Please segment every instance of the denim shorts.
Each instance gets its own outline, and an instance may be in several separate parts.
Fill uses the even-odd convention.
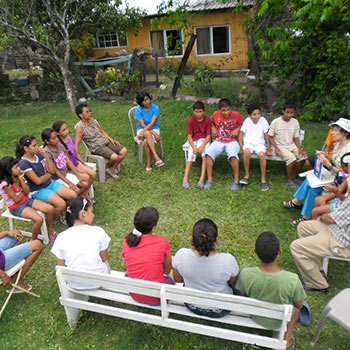
[[[240,144],[236,141],[225,143],[217,141],[214,141],[209,147],[207,151],[206,150],[206,155],[210,156],[214,162],[219,155],[220,155],[225,152],[227,153],[227,156],[229,160],[233,157],[235,157],[239,161]]]
[[[10,210],[11,214],[15,216],[21,217],[22,215],[23,210],[27,207],[30,207],[30,209],[33,205],[34,199],[32,198],[28,198],[28,200],[24,203],[22,205],[18,206],[12,210]]]
[[[30,247],[29,243],[24,243],[13,247],[17,241],[16,237],[12,237],[7,236],[1,239],[0,240],[0,248],[2,251],[4,255],[5,259],[5,271],[16,265],[19,262],[28,256],[32,254],[32,251]]]
[[[54,180],[52,180],[51,184],[48,186],[39,190],[32,194],[32,198],[36,199],[41,200],[47,203],[51,195],[54,194],[61,189],[64,185],[63,185],[59,183]]]

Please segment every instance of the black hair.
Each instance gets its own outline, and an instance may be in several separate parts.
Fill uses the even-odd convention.
[[[47,140],[50,139],[52,132],[56,131],[50,128],[46,128],[42,131],[41,135],[42,141],[43,141],[45,146],[48,145]]]
[[[210,219],[204,218],[195,223],[193,228],[192,239],[192,243],[194,248],[198,251],[201,256],[209,256],[210,252],[214,251],[218,233],[217,225]]]
[[[285,111],[287,109],[293,109],[295,110],[296,108],[294,104],[290,103],[285,103],[282,110]]]
[[[263,231],[256,240],[255,245],[256,254],[257,254],[260,260],[264,263],[272,263],[276,258],[279,252],[280,248],[279,240],[278,239],[274,233],[270,231]]]
[[[143,234],[147,234],[151,232],[154,226],[156,226],[159,219],[159,214],[157,209],[153,207],[141,207],[136,213],[134,217],[134,226],[137,230]],[[127,243],[129,247],[134,247],[138,245],[140,241],[142,236],[137,236],[131,232],[125,237]]]
[[[53,127],[52,125],[53,130],[57,132],[57,135],[59,140],[66,150],[69,155],[71,154],[71,152],[68,148],[68,147],[65,142],[64,142],[59,134],[59,132],[61,128],[67,122],[61,121],[56,121],[55,123],[54,121]]]
[[[80,218],[80,212],[83,210],[87,212],[91,204],[88,200],[87,200],[83,198],[79,197],[74,199],[71,203],[69,208],[67,208],[66,214],[66,218],[68,226],[71,227],[75,224],[73,223]]]
[[[19,159],[23,156],[25,152],[24,147],[27,146],[27,147],[31,145],[32,141],[36,139],[34,136],[30,135],[25,135],[21,137],[19,141],[16,145],[16,149],[15,151],[17,159]]]
[[[219,109],[220,109],[224,107],[231,107],[232,105],[231,106],[231,101],[227,98],[222,98],[221,100],[220,98],[219,105],[218,103]]]
[[[12,171],[11,171],[14,165],[15,166],[18,162],[18,160],[12,157],[6,156],[7,157],[3,157],[0,161],[0,181],[4,180],[9,184],[13,184]]]
[[[205,110],[205,106],[203,102],[198,100],[199,101],[196,101],[193,105],[193,110],[198,109],[200,109]]]
[[[137,103],[142,107],[143,107],[143,102],[145,97],[148,97],[151,101],[152,99],[151,95],[147,92],[143,91],[144,92],[138,92],[136,98]]]
[[[248,115],[251,115],[254,110],[258,110],[261,111],[261,107],[257,104],[256,103],[252,103],[247,106],[247,111]]]
[[[81,119],[80,114],[82,114],[83,110],[83,108],[87,107],[89,106],[85,103],[81,103],[83,104],[79,104],[76,108],[75,111],[77,115],[79,118],[80,119]]]
[[[350,156],[350,152],[347,152],[349,153],[344,153],[346,154],[342,155],[341,159],[341,163],[345,165],[345,166],[349,166],[350,164],[350,159],[346,161],[345,158]]]

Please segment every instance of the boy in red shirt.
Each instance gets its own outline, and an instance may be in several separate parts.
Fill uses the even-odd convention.
[[[240,146],[238,142],[238,136],[244,120],[243,116],[238,112],[231,110],[231,102],[227,99],[221,99],[219,102],[219,111],[214,112],[211,117],[211,121],[213,125],[212,133],[217,139],[210,145],[206,154],[206,163],[208,179],[204,187],[206,190],[210,190],[214,186],[213,175],[213,167],[216,157],[225,152],[226,152],[234,173],[234,181],[231,186],[230,191],[239,191],[239,160]]]
[[[210,143],[211,135],[211,122],[208,116],[205,115],[205,105],[200,101],[196,101],[193,106],[193,115],[188,121],[186,130],[188,141],[190,145],[186,162],[186,166],[182,185],[184,189],[191,187],[188,180],[192,165],[196,160],[197,155],[201,155],[203,159],[202,160],[202,164],[201,175],[199,180],[196,186],[201,189],[204,187],[204,183],[206,171],[206,162],[204,157]]]

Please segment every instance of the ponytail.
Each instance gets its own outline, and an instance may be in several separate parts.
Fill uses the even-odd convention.
[[[31,145],[32,141],[36,139],[34,136],[30,135],[25,135],[21,137],[19,141],[16,145],[15,154],[16,152],[16,158],[19,159],[25,154],[25,152],[24,147],[27,146],[27,147]]]
[[[64,147],[68,153],[69,150],[68,147],[65,142],[64,142],[59,134],[60,130],[62,126],[62,125],[67,124],[63,121],[56,121],[55,123],[54,121],[53,127],[52,125],[53,130],[57,132],[57,135],[60,142]]]
[[[51,135],[54,130],[50,128],[46,128],[42,131],[41,136],[43,143],[44,141],[44,146],[46,146],[49,144],[45,141],[49,139],[50,139]]]
[[[134,227],[133,231],[128,234],[125,238],[127,243],[129,247],[136,247],[140,242],[143,234],[147,234],[151,233],[154,226],[156,226],[159,218],[159,214],[157,209],[153,207],[143,207],[138,210],[135,215],[134,220]]]

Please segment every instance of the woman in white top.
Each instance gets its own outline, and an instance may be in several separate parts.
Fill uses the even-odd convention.
[[[235,259],[231,254],[225,253],[215,253],[215,246],[218,233],[216,224],[211,219],[202,219],[194,224],[192,239],[193,249],[182,248],[177,252],[172,261],[174,281],[179,282],[184,282],[184,286],[204,291],[229,294],[233,294],[234,286],[239,272],[239,268]],[[216,318],[225,316],[230,312],[226,310],[215,309],[197,305],[185,304],[192,312],[203,315]]]
[[[80,198],[76,198],[71,203],[70,209],[71,213],[67,221],[71,227],[59,234],[51,250],[52,253],[56,256],[58,265],[65,266],[75,269],[85,270],[90,272],[109,273],[110,268],[107,262],[108,254],[108,247],[111,239],[103,229],[96,226],[92,226],[94,219],[93,206],[86,199]],[[71,284],[72,287],[78,289],[96,288],[97,286],[76,285]]]

